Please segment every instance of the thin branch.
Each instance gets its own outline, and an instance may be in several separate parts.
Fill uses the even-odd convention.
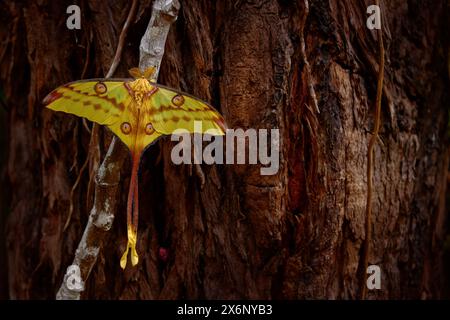
[[[120,177],[120,171],[127,152],[119,141],[113,139],[105,158],[97,173],[95,181],[95,192],[93,208],[90,213],[88,222],[75,254],[74,260],[67,270],[60,288],[56,297],[59,300],[76,300],[80,299],[80,294],[84,289],[83,285],[78,288],[75,286],[70,286],[71,275],[70,271],[72,266],[77,266],[79,271],[79,279],[73,279],[78,283],[85,283],[97,259],[100,248],[103,247],[103,242],[113,222],[118,199],[117,194]]]
[[[66,220],[65,224],[63,228],[63,232],[66,230],[71,220],[72,215],[74,207],[73,203],[74,201],[74,193],[76,189],[87,166],[89,158],[87,157],[79,172],[76,180],[74,184],[71,189],[70,195],[69,210],[68,216]]]
[[[302,19],[300,23],[300,47],[301,55],[304,66],[306,73],[306,79],[310,98],[312,102],[313,106],[315,110],[319,115],[320,112],[314,87],[312,82],[311,69],[310,65],[307,58],[305,46],[304,29],[309,12],[309,5],[308,0],[304,0],[304,10],[302,15]]]
[[[127,153],[122,143],[113,137],[110,147],[96,175],[94,204],[90,214],[88,222],[81,240],[76,251],[73,263],[67,270],[60,288],[56,296],[57,300],[75,300],[80,299],[80,294],[84,289],[84,284],[77,288],[69,285],[72,275],[73,266],[77,266],[80,271],[80,280],[81,284],[85,283],[97,259],[99,251],[103,246],[103,242],[112,225],[116,210],[118,185],[120,181],[120,172]],[[139,66],[142,70],[151,65],[157,66],[157,76],[164,51],[164,46],[170,26],[176,19],[180,5],[178,0],[156,0],[153,5],[152,15],[146,32],[141,40],[140,51],[140,62]],[[114,73],[113,65],[109,70]],[[129,26],[125,23],[124,28]]]
[[[87,189],[87,193],[86,210],[90,210],[89,209],[92,205],[93,198],[92,198],[95,182],[95,175],[99,167],[101,155],[99,140],[99,125],[94,122],[92,126],[89,145],[88,148],[88,154],[87,158],[89,171],[89,179]]]
[[[372,233],[372,222],[371,218],[372,212],[373,175],[374,167],[374,148],[379,139],[379,131],[381,123],[381,103],[383,91],[384,70],[385,58],[384,59],[385,53],[383,41],[383,31],[382,28],[377,31],[379,47],[379,63],[377,87],[374,121],[374,128],[373,133],[369,142],[367,156],[367,193],[365,223],[365,238],[363,252],[363,263],[360,287],[361,293],[360,298],[365,299],[367,291],[366,280],[368,263],[370,252],[370,245]],[[377,0],[375,4],[379,6],[379,1]]]
[[[92,38],[92,31],[91,29],[87,32],[89,32],[89,38],[87,39],[86,50],[85,61],[80,78],[83,79],[85,77],[87,70],[89,64],[90,50]]]
[[[194,164],[195,172],[200,181],[200,188],[202,191],[206,182],[205,174],[204,173],[202,169],[200,164]]]
[[[124,46],[125,41],[127,32],[130,25],[135,16],[138,2],[137,0],[133,0],[129,13],[125,22],[122,29],[121,33],[119,37],[117,49],[114,56],[113,61],[108,72],[105,77],[106,78],[110,78],[115,72],[120,62],[123,48]]]

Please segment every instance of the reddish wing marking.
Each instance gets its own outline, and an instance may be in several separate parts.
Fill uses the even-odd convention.
[[[70,85],[66,85],[65,88],[73,92],[89,97],[93,97],[104,100],[110,103],[121,111],[124,111],[125,107],[123,103],[119,103],[113,98],[109,98],[108,96],[104,95],[103,96],[99,95],[92,95],[82,91],[76,89]],[[75,101],[75,99],[71,99],[74,101]]]
[[[129,94],[133,97],[134,97],[134,92],[129,85],[129,84],[128,82],[124,82],[124,86],[127,90]]]
[[[224,133],[225,133],[227,128],[224,120],[222,117],[220,117],[215,119],[214,118],[214,122],[221,128]]]
[[[58,99],[62,97],[63,95],[63,94],[56,91],[56,90],[54,91],[53,91],[44,98],[43,103],[44,105],[48,105]]]
[[[154,93],[158,91],[158,87],[154,86],[153,87],[150,91],[145,94],[145,98],[147,98],[151,97]]]

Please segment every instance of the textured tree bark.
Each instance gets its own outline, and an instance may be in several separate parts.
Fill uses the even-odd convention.
[[[216,106],[224,115],[230,128],[279,128],[281,137],[280,169],[275,176],[260,176],[260,165],[201,165],[206,184],[200,189],[201,180],[190,165],[174,165],[169,158],[174,143],[165,138],[147,150],[140,169],[140,235],[137,247],[142,259],[137,267],[122,272],[118,262],[126,244],[125,205],[130,168],[128,160],[123,169],[118,214],[81,298],[125,299],[224,298],[296,299],[313,298],[357,298],[365,216],[367,147],[372,127],[378,65],[376,33],[365,28],[369,1],[344,0],[310,1],[306,25],[302,27],[305,12],[304,1],[233,1],[183,0],[178,20],[169,33],[158,82],[192,93]],[[89,133],[78,118],[42,109],[40,101],[54,87],[79,78],[86,67],[85,78],[104,75],[111,64],[119,33],[127,14],[128,1],[97,3],[93,1],[81,1],[82,30],[67,30],[64,4],[49,0],[0,4],[0,19],[7,22],[0,27],[0,77],[5,98],[7,143],[2,149],[6,154],[2,187],[1,220],[7,221],[5,255],[7,268],[0,267],[1,291],[10,298],[54,298],[87,222],[92,194],[87,194],[89,178],[85,172],[74,196],[74,211],[70,226],[63,232],[70,201],[70,192],[88,152]],[[368,298],[440,298],[444,292],[443,245],[447,229],[445,199],[449,164],[447,118],[449,100],[448,57],[448,10],[444,2],[402,1],[381,1],[386,52],[385,82],[382,109],[381,141],[375,149],[372,244],[369,263],[379,265],[382,271],[382,290],[368,291]],[[138,65],[138,47],[151,13],[151,3],[142,2],[130,31],[116,76],[127,76],[126,69]],[[307,76],[300,46],[304,36],[306,53],[311,69],[311,79]],[[112,134],[101,128],[102,158],[106,151]],[[320,114],[315,109],[311,101],[308,79],[314,86]]]

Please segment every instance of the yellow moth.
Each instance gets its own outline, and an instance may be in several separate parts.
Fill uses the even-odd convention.
[[[131,254],[131,262],[134,267],[139,261],[136,249],[138,222],[138,186],[137,175],[141,156],[147,146],[163,135],[169,135],[178,129],[184,129],[191,133],[205,133],[219,135],[225,135],[225,123],[223,118],[212,106],[190,95],[160,85],[150,80],[156,68],[150,67],[143,73],[137,68],[130,69],[130,73],[135,79],[92,79],[73,82],[59,87],[50,93],[43,101],[47,108],[57,111],[61,111],[79,116],[108,127],[130,150],[132,158],[132,169],[127,206],[127,232],[128,240],[126,249],[121,258],[120,264],[123,269],[126,267],[129,250]],[[194,126],[194,121],[202,121],[201,132],[195,132],[200,126]]]

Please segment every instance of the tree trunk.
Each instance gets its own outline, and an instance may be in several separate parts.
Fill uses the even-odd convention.
[[[280,170],[273,176],[260,176],[261,165],[201,165],[205,178],[204,188],[192,165],[174,165],[169,157],[174,144],[167,136],[145,152],[140,171],[140,213],[138,250],[141,260],[137,267],[122,271],[118,263],[126,244],[126,199],[131,160],[123,166],[118,214],[82,296],[87,299],[198,299],[294,299],[317,298],[352,299],[358,297],[365,227],[367,146],[374,124],[374,109],[378,69],[377,31],[366,28],[367,8],[372,1],[345,0],[311,1],[304,30],[301,23],[306,16],[304,1],[265,0],[237,1],[182,0],[179,16],[168,36],[159,82],[180,89],[210,102],[224,115],[229,128],[280,128]],[[1,168],[0,221],[7,221],[0,252],[0,296],[16,299],[54,299],[86,225],[93,194],[89,186],[94,169],[81,171],[89,150],[89,133],[80,118],[43,109],[41,99],[54,88],[69,81],[104,76],[110,65],[130,3],[124,0],[111,2],[81,1],[82,30],[67,30],[66,3],[43,0],[0,3],[1,28],[0,65],[5,111],[0,110],[0,128]],[[444,295],[443,246],[447,230],[446,192],[449,157],[447,124],[449,99],[448,56],[448,8],[444,1],[381,1],[386,60],[380,139],[375,149],[372,241],[369,262],[382,268],[381,290],[369,290],[370,299],[401,298],[440,298]],[[136,20],[130,28],[116,77],[127,77],[127,69],[138,65],[138,47],[151,13],[151,2],[141,1]],[[103,158],[112,134],[102,127],[99,138]],[[309,78],[300,46],[303,37],[312,74]],[[320,113],[315,111],[308,84],[313,83]],[[74,208],[68,227],[64,230],[71,202]],[[81,179],[71,198],[71,189],[80,174]]]

